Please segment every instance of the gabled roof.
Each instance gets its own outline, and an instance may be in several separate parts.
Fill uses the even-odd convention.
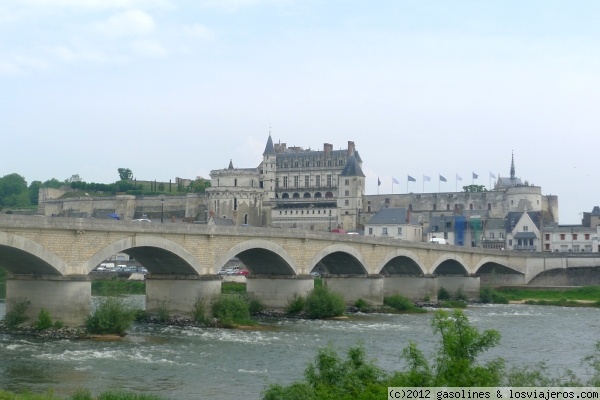
[[[485,228],[487,230],[493,230],[491,229],[499,230],[503,230],[505,227],[505,220],[500,218],[495,218],[491,219],[488,219],[486,223]]]
[[[416,224],[416,223],[412,215],[408,214],[406,208],[382,208],[369,220],[368,225],[391,225],[412,224]],[[409,223],[407,220],[407,215],[411,221]]]
[[[527,214],[537,228],[540,229],[541,213],[540,211],[532,211],[528,212],[509,212],[506,217],[506,231],[508,232],[512,231],[514,227],[518,224],[520,220],[523,216],[523,214]]]
[[[234,226],[235,224],[233,220],[228,218],[219,218],[211,217],[210,221],[208,222],[212,222],[214,225],[221,226]]]
[[[354,154],[353,154],[351,155],[350,155],[341,173],[340,172],[340,176],[354,176],[365,177],[365,176]]]
[[[594,206],[593,211],[592,209],[591,215],[597,216],[600,215],[600,207],[598,206]]]

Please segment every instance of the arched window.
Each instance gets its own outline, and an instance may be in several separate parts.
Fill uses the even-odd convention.
[[[300,198],[300,197],[299,193],[293,193],[293,198],[294,198],[297,199],[295,198]]]
[[[282,195],[282,199],[287,199],[289,198],[289,194],[287,193],[283,193]]]
[[[314,196],[314,198],[321,198],[322,196],[321,192],[316,192]]]
[[[311,198],[311,196],[309,192],[305,192],[303,196],[303,198]]]
[[[325,197],[328,198],[333,198],[333,193],[331,192],[326,192]]]

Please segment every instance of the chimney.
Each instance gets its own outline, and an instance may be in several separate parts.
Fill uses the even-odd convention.
[[[348,156],[352,155],[355,151],[355,143],[352,141],[348,141],[348,145],[347,154]]]
[[[330,155],[333,150],[333,145],[328,143],[324,143],[324,151],[325,155]]]

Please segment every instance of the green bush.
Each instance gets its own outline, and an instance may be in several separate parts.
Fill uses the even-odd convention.
[[[232,326],[236,324],[244,324],[253,323],[250,319],[250,313],[248,303],[242,296],[236,295],[221,295],[215,299],[212,304],[212,308],[213,316],[219,320],[224,326]]]
[[[331,292],[327,287],[318,287],[311,291],[306,298],[304,309],[308,317],[313,319],[333,317],[343,315],[346,309],[346,306],[343,298],[340,294]]]
[[[29,307],[30,303],[27,299],[18,299],[10,302],[10,311],[6,312],[4,320],[7,327],[13,328],[26,321],[27,319],[26,312]]]
[[[467,301],[468,299],[467,295],[464,292],[462,288],[459,288],[456,292],[453,298],[454,300],[461,301]]]
[[[52,319],[48,310],[42,308],[38,314],[37,320],[35,324],[35,328],[38,330],[45,330],[51,328],[53,325]]]
[[[85,326],[90,333],[101,334],[117,334],[124,337],[127,329],[131,326],[136,314],[135,310],[125,304],[122,299],[111,297],[101,299],[97,309],[85,320]]]
[[[305,298],[296,294],[291,300],[289,300],[288,304],[285,310],[286,313],[290,315],[296,315],[300,313],[304,310],[305,304]]]
[[[201,299],[197,299],[193,305],[192,316],[194,320],[195,321],[199,323],[205,323],[207,319],[206,314],[205,304]]]
[[[508,304],[508,298],[491,287],[489,286],[483,286],[480,291],[480,301],[483,303],[504,304]]]
[[[442,287],[441,286],[438,290],[438,300],[442,301],[445,300],[450,300],[451,297],[449,292],[446,288]]]
[[[388,296],[384,297],[384,305],[386,305],[400,311],[406,311],[414,308],[413,302],[407,298],[400,295],[394,295],[392,296]]]
[[[250,299],[248,302],[248,306],[250,315],[256,315],[261,313],[264,309],[264,307],[261,302],[257,299]]]
[[[369,308],[370,306],[368,302],[363,299],[360,298],[355,301],[354,305],[358,310],[363,311]]]
[[[164,300],[159,302],[156,308],[156,315],[159,322],[164,324],[168,322],[170,318],[170,314],[169,305],[168,301]]]

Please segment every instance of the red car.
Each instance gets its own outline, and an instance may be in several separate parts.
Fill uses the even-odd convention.
[[[239,271],[238,269],[237,275],[241,275],[246,276],[249,274],[249,271],[244,269],[240,269]]]

